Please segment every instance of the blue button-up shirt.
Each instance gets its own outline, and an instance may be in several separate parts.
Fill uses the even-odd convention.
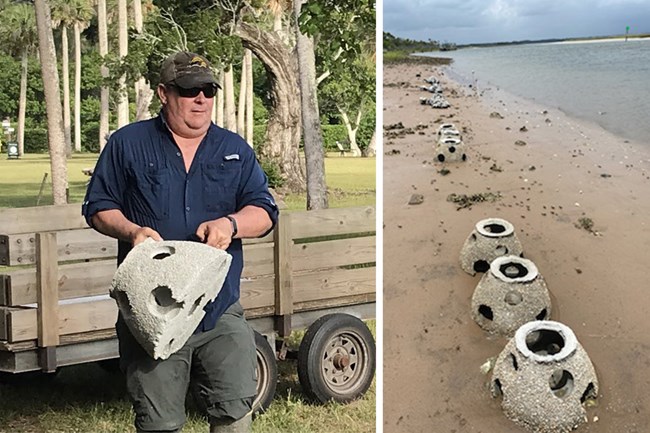
[[[268,189],[267,178],[259,165],[251,148],[240,136],[212,124],[198,148],[188,173],[182,155],[161,114],[156,118],[127,125],[113,134],[99,158],[83,204],[82,212],[90,225],[92,215],[103,210],[120,209],[131,222],[153,228],[166,240],[194,240],[194,234],[201,223],[234,213],[248,205],[253,205],[266,210],[275,225],[279,211]],[[223,287],[215,301],[207,304],[205,308],[206,313],[196,332],[211,330],[223,312],[239,299],[243,257],[241,240],[234,238],[227,251],[233,258]],[[122,262],[132,247],[128,242],[118,241],[118,265]]]

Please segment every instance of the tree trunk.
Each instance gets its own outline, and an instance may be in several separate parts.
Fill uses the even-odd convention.
[[[81,23],[76,23],[74,27],[75,45],[75,93],[74,116],[74,129],[75,133],[74,137],[75,149],[76,152],[81,152],[81,95]]]
[[[66,155],[70,157],[72,148],[71,141],[71,115],[70,94],[69,71],[69,46],[67,28],[65,25],[61,25],[62,29],[61,38],[62,44],[61,48],[62,54],[63,94],[63,114],[64,134],[66,150]]]
[[[67,175],[67,163],[66,159],[61,100],[56,54],[51,24],[51,17],[49,3],[45,0],[34,0],[35,11],[39,43],[39,49],[46,106],[48,129],[48,143],[50,156],[53,203],[57,205],[66,203]]]
[[[109,132],[110,111],[109,106],[109,90],[107,86],[102,85],[100,93],[100,114],[99,139],[99,148],[101,153],[106,143],[106,138]],[[106,7],[106,0],[98,0],[97,6],[99,43],[99,50],[100,56],[104,59],[108,52],[107,24]],[[101,69],[101,74],[102,78],[108,77],[109,73],[108,68],[102,64]]]
[[[128,54],[127,9],[127,4],[126,0],[118,0],[118,13],[119,31],[118,35],[119,47],[119,55],[121,60]],[[118,113],[118,128],[122,127],[129,123],[129,112],[128,93],[126,87],[126,76],[125,74],[120,77],[119,82],[120,88],[119,92]]]
[[[225,104],[225,128],[236,133],[237,130],[237,121],[235,108],[234,85],[234,81],[232,65],[228,65],[226,70],[224,72],[224,82]]]
[[[17,131],[17,135],[19,155],[23,157],[24,151],[24,136],[25,128],[26,106],[27,81],[28,67],[28,53],[27,49],[23,49],[21,64],[21,80],[20,85],[19,108]]]
[[[153,91],[144,77],[140,77],[136,83],[135,82],[135,87],[137,91],[136,98],[137,103],[136,108],[136,121],[145,120],[151,118],[150,108],[151,102],[153,98],[154,93]]]
[[[356,134],[358,130],[360,123],[362,112],[360,109],[358,112],[356,121],[353,126],[346,112],[337,107],[341,115],[348,134],[348,138],[350,143],[350,149],[353,156],[361,156],[361,151],[357,143],[356,138]]]
[[[252,58],[252,52],[248,49],[244,49],[244,60],[246,64],[246,128],[245,126],[246,133],[245,137],[250,146],[254,148],[254,116],[253,81]]]
[[[149,84],[145,78],[141,76],[135,83],[136,107],[136,121],[143,120],[150,118],[151,116],[149,109],[154,92],[150,88]],[[141,0],[133,0],[134,18],[134,22],[136,31],[141,34],[143,30],[143,20]]]
[[[225,102],[224,97],[225,75],[223,69],[219,72],[219,81],[222,87],[223,88],[218,91],[217,96],[215,116],[215,123],[220,127],[224,128],[224,108]]]
[[[250,49],[265,66],[271,87],[271,103],[273,108],[270,113],[264,142],[260,147],[260,156],[276,164],[281,172],[286,187],[293,191],[304,191],[305,185],[305,177],[299,154],[300,132],[300,98],[296,90],[298,86],[296,72],[295,59],[281,41],[278,35],[263,30],[244,22],[239,22],[234,33],[241,38],[244,48]]]
[[[366,151],[366,156],[368,157],[372,157],[376,156],[376,128],[373,132],[371,139]]]
[[[315,58],[313,40],[301,32],[298,23],[303,0],[294,0],[296,43],[299,75],[300,79],[302,126],[307,179],[307,210],[327,209],[328,205],[327,189],[325,177],[323,143],[316,87]]]
[[[245,134],[245,125],[246,105],[247,83],[246,79],[247,75],[247,66],[244,57],[242,60],[242,66],[240,84],[239,95],[238,99],[237,120],[237,133],[244,138]]]

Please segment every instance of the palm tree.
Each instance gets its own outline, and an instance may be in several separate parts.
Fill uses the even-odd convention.
[[[35,15],[38,32],[39,50],[46,106],[48,129],[48,139],[52,176],[52,187],[53,201],[55,205],[66,203],[67,171],[61,102],[59,87],[59,80],[50,9],[48,0],[34,0]]]
[[[93,12],[88,0],[55,0],[52,4],[52,14],[54,27],[62,26],[62,64],[64,99],[63,107],[64,131],[67,150],[71,152],[71,128],[70,113],[69,68],[68,55],[69,51],[67,31],[68,27],[74,28],[75,48],[75,99],[74,103],[75,151],[81,151],[80,107],[81,103],[81,33],[92,17]]]
[[[21,57],[21,72],[19,106],[17,134],[19,150],[19,155],[23,156],[24,150],[24,137],[26,104],[28,61],[30,53],[34,52],[38,41],[34,11],[33,7],[28,4],[13,4],[1,11],[0,20],[3,24],[0,28],[0,38],[13,53]]]
[[[245,120],[247,89],[247,64],[245,60],[245,54],[242,60],[242,62],[238,103],[237,114],[237,132],[240,136],[245,137]],[[251,51],[246,49],[244,50]]]
[[[99,139],[99,147],[101,152],[105,145],[109,130],[110,113],[109,108],[109,89],[106,85],[102,84],[100,92],[100,112]],[[106,0],[98,0],[97,4],[99,53],[103,61],[108,53],[107,20]],[[108,68],[103,63],[101,66],[101,75],[103,79],[107,78],[109,74]]]
[[[128,53],[128,38],[127,25],[128,21],[127,10],[127,0],[118,0],[118,25],[119,30],[118,34],[119,48],[119,55],[122,60]],[[118,108],[118,128],[124,126],[129,123],[129,108],[128,95],[126,87],[126,73],[120,76],[119,82],[120,86]]]
[[[73,24],[75,40],[75,101],[74,105],[75,145],[75,151],[81,152],[81,33],[88,25],[93,15],[93,10],[89,0],[72,0],[74,7]]]
[[[234,132],[237,132],[237,122],[235,106],[234,87],[234,73],[232,64],[228,64],[224,70],[224,79],[223,84],[225,111],[224,115],[225,117],[225,128]]]
[[[301,101],[302,131],[306,163],[307,183],[307,210],[324,209],[328,207],[327,189],[325,179],[323,141],[321,128],[316,85],[316,71],[313,39],[302,32],[298,23],[302,6],[307,0],[294,0],[296,43],[296,49],[298,61],[298,70],[300,79]]]
[[[252,52],[248,49],[244,49],[244,62],[246,66],[246,118],[245,136],[246,140],[251,147],[254,147],[253,138],[254,125],[253,106],[253,87]]]
[[[153,94],[148,82],[142,75],[135,83],[136,111],[136,120],[143,120],[150,117],[149,107]],[[142,0],[133,0],[133,10],[135,29],[141,35],[143,31],[143,21]]]
[[[225,127],[224,122],[225,100],[223,86],[222,90],[217,93],[216,109],[214,111],[214,117],[215,117],[214,121],[217,125],[221,127]],[[225,87],[225,75],[223,69],[220,69],[219,82]]]
[[[237,132],[240,136],[244,137],[250,146],[253,147],[253,95],[252,62],[252,52],[248,49],[244,49],[241,72],[240,82],[239,97],[237,113]]]
[[[69,71],[69,49],[68,34],[67,30],[71,23],[69,19],[72,15],[71,10],[71,2],[67,0],[54,0],[51,5],[52,23],[53,28],[61,27],[61,38],[63,94],[63,115],[64,133],[66,149],[66,153],[69,157],[71,153],[71,119],[70,96]]]

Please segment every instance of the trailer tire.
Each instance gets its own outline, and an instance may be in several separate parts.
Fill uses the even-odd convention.
[[[308,329],[303,338],[298,351],[298,372],[299,380],[304,392],[310,399],[323,403],[333,401],[344,403],[357,399],[367,391],[373,380],[376,366],[375,341],[367,326],[359,319],[351,315],[338,313],[323,316],[314,322]]]
[[[275,354],[265,337],[256,331],[254,331],[257,357],[257,373],[258,379],[257,388],[257,392],[253,402],[253,416],[256,416],[266,411],[271,404],[274,397],[278,378],[278,368]]]

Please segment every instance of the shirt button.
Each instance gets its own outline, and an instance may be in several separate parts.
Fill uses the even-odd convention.
[[[190,211],[190,207],[189,206],[184,209],[188,212]]]
[[[179,158],[181,155],[181,154],[182,153],[178,152],[176,153]]]

